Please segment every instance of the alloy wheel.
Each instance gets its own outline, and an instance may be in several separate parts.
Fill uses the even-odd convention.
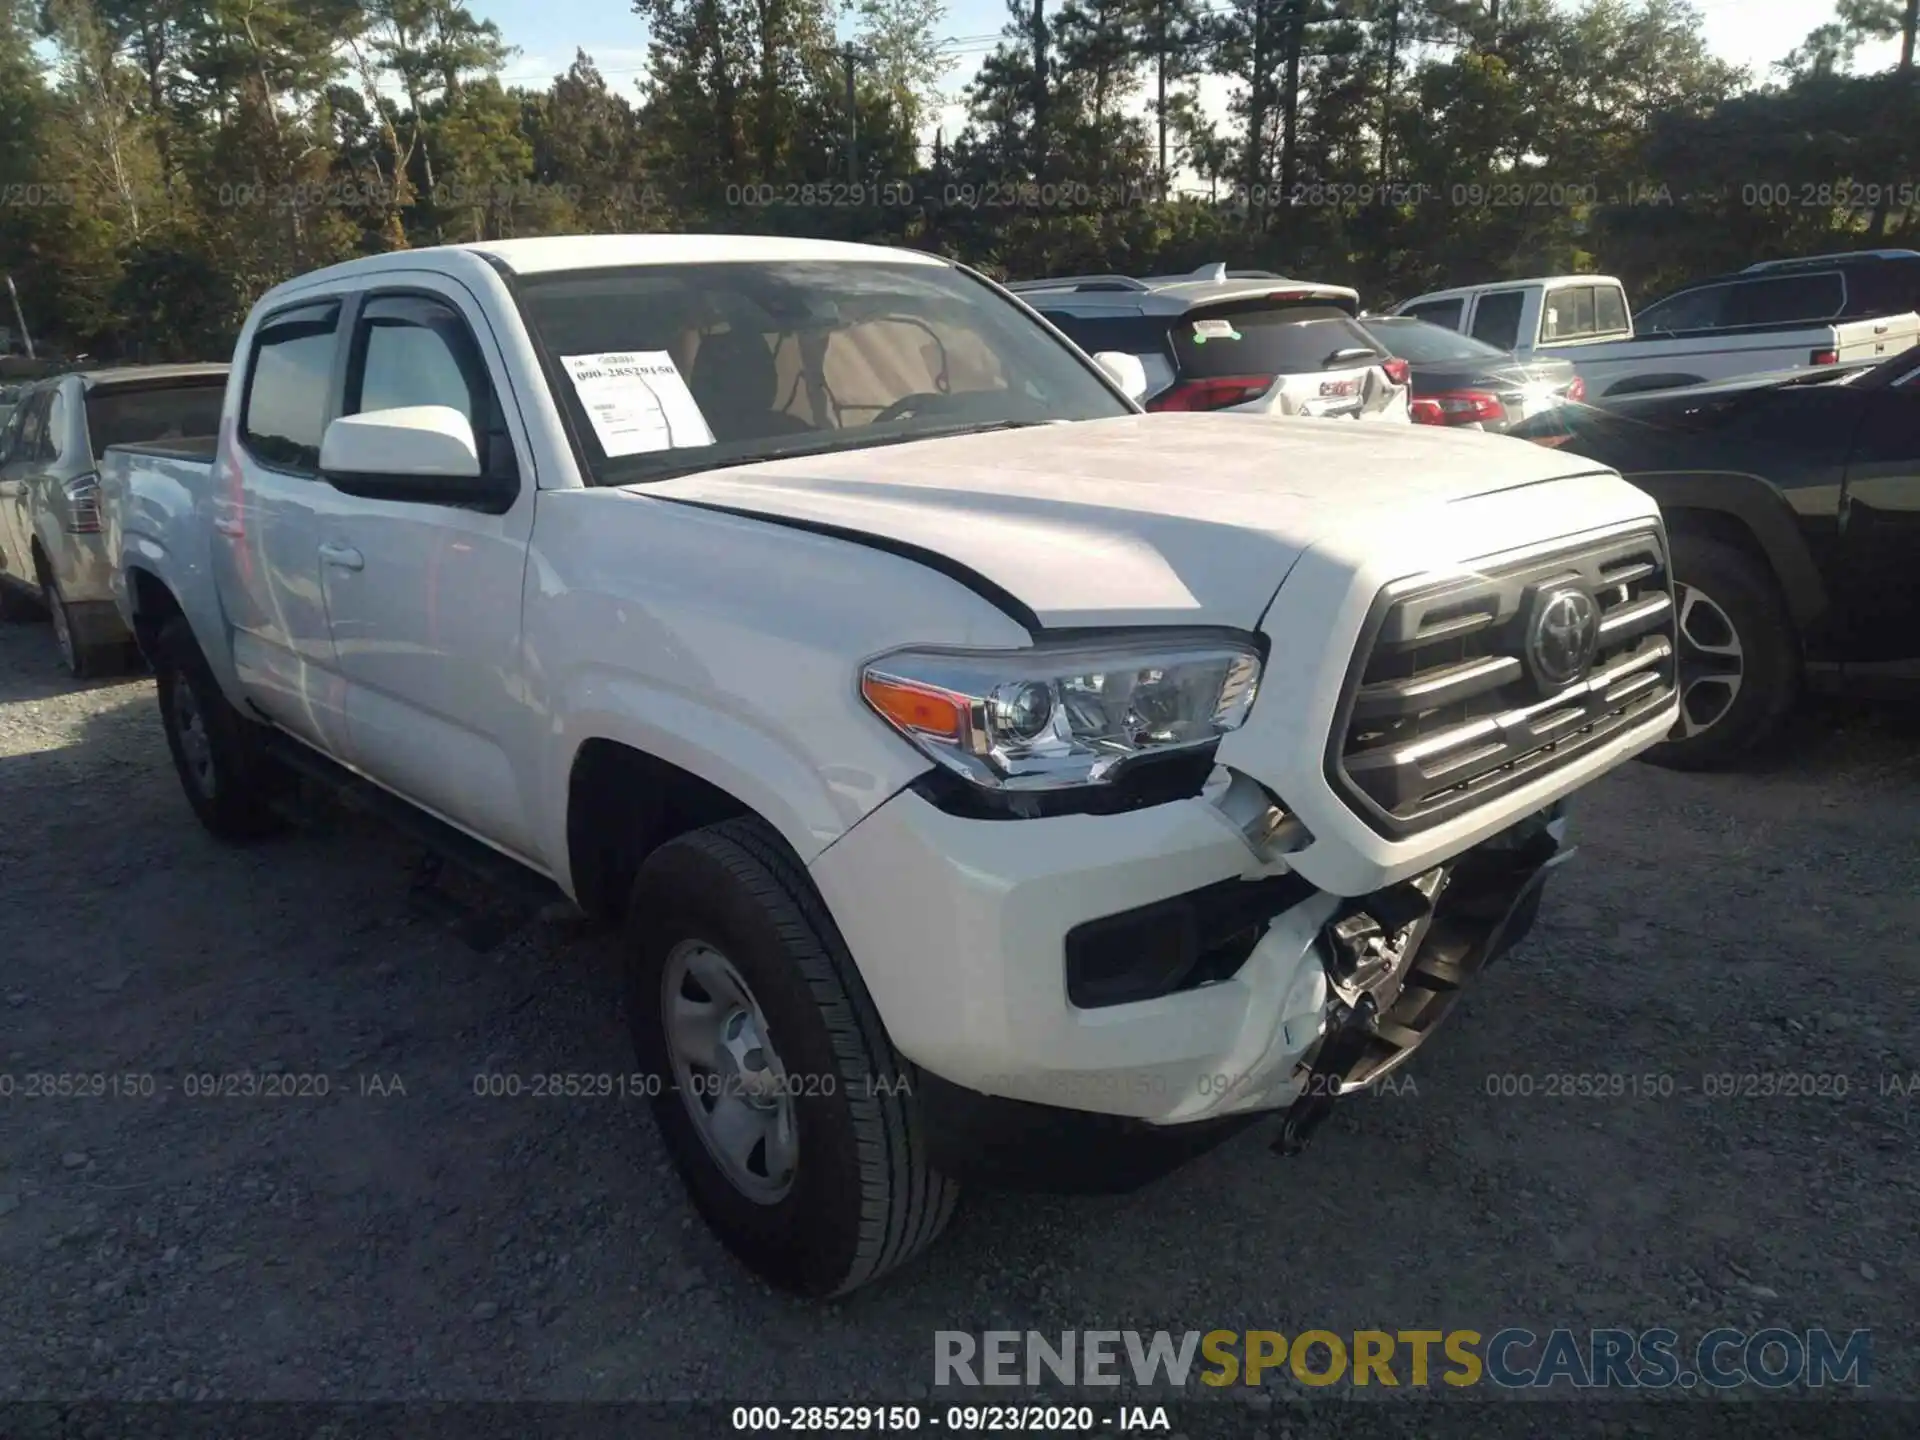
[[[1745,674],[1745,657],[1739,634],[1724,608],[1699,588],[1677,583],[1680,705],[1679,735],[1683,738],[1698,735],[1724,719],[1740,693]]]

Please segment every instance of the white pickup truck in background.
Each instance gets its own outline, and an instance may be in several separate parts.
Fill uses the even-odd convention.
[[[1526,360],[1551,357],[1572,361],[1591,399],[1807,366],[1869,361],[1899,352],[1920,338],[1920,315],[1912,311],[1845,318],[1849,295],[1844,268],[1762,268],[1689,286],[1632,316],[1619,280],[1602,275],[1565,275],[1470,286],[1426,293],[1401,303],[1394,311],[1473,336]]]
[[[1245,414],[1143,414],[1108,375],[986,279],[923,254],[765,237],[603,237],[523,240],[370,256],[280,285],[257,304],[239,339],[217,438],[107,451],[101,493],[117,601],[155,668],[161,719],[187,798],[208,830],[238,840],[274,829],[309,779],[361,794],[473,862],[508,868],[626,926],[626,1007],[639,1062],[618,1093],[646,1098],[697,1207],[731,1248],[766,1277],[808,1295],[850,1291],[919,1251],[943,1228],[961,1180],[1134,1185],[1257,1116],[1284,1110],[1283,1144],[1303,1145],[1334,1095],[1387,1074],[1427,1038],[1467,981],[1524,935],[1563,848],[1562,798],[1663,738],[1678,713],[1667,539],[1654,503],[1608,469],[1551,449],[1408,425],[1347,427]]]

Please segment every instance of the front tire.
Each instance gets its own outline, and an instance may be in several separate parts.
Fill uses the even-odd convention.
[[[223,840],[238,841],[260,837],[282,827],[274,808],[276,772],[261,743],[261,727],[246,719],[228,702],[184,618],[174,618],[161,629],[155,647],[154,667],[156,690],[169,749],[189,803],[206,829]]]
[[[937,1237],[953,1212],[958,1187],[930,1168],[912,1067],[894,1051],[839,934],[799,863],[772,832],[755,819],[734,819],[680,836],[648,856],[637,877],[627,923],[627,1008],[635,1047],[661,1133],[696,1207],[724,1244],[755,1272],[781,1288],[812,1297],[844,1295],[913,1257]]]
[[[1680,770],[1714,770],[1737,766],[1776,735],[1800,692],[1801,661],[1798,637],[1777,584],[1766,567],[1732,544],[1682,529],[1672,536],[1679,645],[1680,720],[1668,740],[1647,753],[1650,761]]]

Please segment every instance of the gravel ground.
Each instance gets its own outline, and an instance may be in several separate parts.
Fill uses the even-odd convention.
[[[639,1102],[476,1097],[475,1074],[629,1070],[611,942],[560,915],[492,916],[418,884],[418,855],[384,833],[344,819],[245,851],[221,847],[195,825],[168,764],[148,679],[77,686],[56,671],[43,625],[0,629],[0,1065],[15,1087],[0,1117],[0,1399],[803,1399],[876,1403],[928,1397],[935,1329],[1553,1328],[1872,1328],[1875,1393],[1920,1398],[1913,1343],[1920,1278],[1915,1108],[1920,1086],[1920,725],[1909,711],[1827,709],[1806,719],[1792,764],[1743,778],[1688,777],[1634,765],[1589,790],[1574,819],[1583,854],[1554,881],[1535,937],[1480,986],[1394,1092],[1349,1101],[1305,1157],[1274,1158],[1263,1125],[1145,1192],[1109,1201],[972,1195],[941,1245],[910,1271],[841,1304],[813,1308],[771,1293],[739,1270],[694,1219]],[[28,1076],[98,1072],[153,1093],[27,1099]],[[189,1097],[190,1076],[271,1073],[290,1098]],[[1814,1076],[1812,1097],[1718,1094],[1744,1076]]]

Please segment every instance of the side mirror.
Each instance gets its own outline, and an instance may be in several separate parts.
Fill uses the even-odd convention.
[[[1145,398],[1148,388],[1148,380],[1144,365],[1140,357],[1126,352],[1102,351],[1093,356],[1094,363],[1134,402],[1139,403]]]
[[[395,408],[339,417],[327,426],[320,449],[321,477],[345,493],[372,498],[431,503],[477,505],[498,512],[510,507],[519,487],[513,481],[484,477],[473,427],[463,412],[448,406],[427,405]]]
[[[319,468],[328,475],[383,475],[396,477],[474,479],[481,473],[476,441],[469,421],[460,411],[446,406],[415,406],[368,412],[337,418],[327,427],[322,440]]]

